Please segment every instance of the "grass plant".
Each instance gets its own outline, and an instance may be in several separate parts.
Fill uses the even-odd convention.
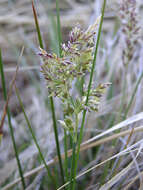
[[[75,179],[77,167],[77,164],[79,159],[80,147],[82,140],[83,136],[83,132],[85,120],[86,114],[86,110],[84,110],[83,113],[82,121],[79,135],[77,149],[77,155],[76,153],[76,149],[75,151],[76,144],[74,144],[73,149],[73,164],[71,170],[71,187],[70,187],[72,190],[75,189]],[[88,93],[87,93],[85,105],[87,105],[88,104],[89,96],[92,84],[93,76],[95,68],[96,60],[98,49],[99,44],[100,40],[101,33],[103,20],[105,9],[106,4],[106,0],[104,0],[102,11],[101,19],[100,23],[99,28],[97,39],[96,47],[95,50],[94,57],[92,65],[88,87]],[[73,179],[73,184],[72,182]]]
[[[15,189],[20,187],[18,182],[22,182],[22,188],[28,190],[32,188],[42,190],[46,189],[55,190],[65,189],[70,190],[83,189],[88,190],[95,189],[99,190],[116,189],[114,190],[131,188],[135,190],[143,188],[142,181],[143,174],[142,169],[142,139],[143,127],[141,122],[143,117],[141,96],[142,90],[143,75],[141,59],[143,50],[142,41],[140,34],[140,25],[137,15],[137,0],[122,0],[119,2],[112,2],[115,7],[117,16],[109,14],[105,14],[106,4],[110,3],[105,0],[99,1],[88,1],[92,8],[93,18],[96,14],[96,21],[90,20],[92,24],[85,30],[83,24],[89,13],[87,10],[88,5],[86,1],[72,1],[66,0],[44,1],[44,0],[37,2],[39,15],[38,15],[34,4],[34,0],[32,0],[33,17],[35,22],[36,33],[39,45],[39,53],[35,55],[31,54],[30,48],[34,45],[33,41],[26,41],[27,46],[24,56],[24,62],[40,62],[39,67],[31,66],[21,66],[19,72],[29,71],[29,73],[33,72],[31,76],[32,84],[27,86],[32,88],[32,92],[28,100],[31,99],[33,103],[25,103],[26,99],[23,95],[24,93],[16,80],[19,64],[16,68],[16,72],[11,83],[8,94],[6,91],[6,85],[4,72],[9,72],[9,68],[3,68],[2,54],[0,50],[0,59],[1,83],[4,99],[4,111],[0,112],[0,140],[2,145],[9,134],[6,130],[7,123],[6,116],[7,114],[10,133],[17,163],[16,164],[13,155],[10,161],[5,164],[0,171],[0,185],[2,184],[1,190]],[[12,110],[10,99],[16,95],[20,105],[15,104],[17,110],[14,119],[19,126],[12,126],[12,119],[10,109]],[[25,27],[28,31],[24,31],[24,39],[28,39],[29,26],[27,28],[27,24],[30,20],[25,21]],[[112,27],[109,20],[115,23],[113,28],[108,28],[108,25]],[[45,33],[45,26],[48,27],[48,39]],[[97,17],[98,13],[99,7],[101,7],[101,16]],[[77,21],[82,20],[80,24],[76,24],[74,18],[74,14]],[[69,24],[68,30],[69,35],[66,34],[66,24]],[[21,139],[21,143],[16,144],[17,140],[17,136]],[[15,170],[17,164],[19,173],[19,178]],[[12,168],[5,176],[7,167]],[[23,124],[28,126],[28,131],[24,129]],[[40,80],[40,71],[44,85]],[[15,93],[11,93],[14,85]],[[34,152],[35,144],[38,151]],[[26,59],[28,54],[30,54],[30,59]],[[44,163],[39,166],[39,160]],[[10,45],[14,43],[11,38]],[[16,178],[12,176],[15,171]],[[33,35],[35,35],[35,31],[32,29]],[[47,38],[50,42],[47,45]],[[18,48],[14,47],[17,53]],[[65,6],[70,5],[70,9]],[[12,127],[16,127],[15,132]],[[71,22],[68,20],[71,16]],[[63,15],[64,8],[66,10]],[[69,15],[65,15],[68,11]],[[120,16],[120,20],[116,17]],[[52,144],[50,148],[48,144]]]

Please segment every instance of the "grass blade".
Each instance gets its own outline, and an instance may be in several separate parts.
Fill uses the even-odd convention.
[[[61,29],[60,15],[59,4],[59,0],[56,0],[56,7],[57,23],[57,28],[58,38],[58,42],[59,56],[61,57],[62,50],[61,49],[62,38]],[[65,128],[64,131],[64,143],[65,159],[65,168],[66,178],[68,178],[68,170],[67,172],[68,168],[68,164],[67,153],[67,134]],[[60,163],[61,171],[63,185],[65,183],[64,176],[63,165],[62,167],[61,152],[60,154],[60,161],[59,159]]]
[[[126,111],[125,112],[124,119],[126,119],[126,118],[131,106],[135,96],[138,89],[138,87],[143,77],[143,72],[142,72],[137,82],[134,90],[128,105]]]
[[[6,115],[7,114],[8,104],[11,96],[14,83],[15,82],[19,67],[20,59],[22,56],[24,49],[24,47],[23,47],[20,55],[19,58],[15,73],[12,80],[8,94],[8,96],[5,90],[4,91],[5,95],[4,95],[6,99],[6,103],[4,107],[3,113],[0,125],[0,134],[2,134],[2,130]],[[1,68],[2,85],[3,86],[5,86],[4,74],[3,69],[2,58],[1,51],[0,54]]]
[[[39,144],[38,143],[35,135],[32,128],[29,120],[24,108],[24,106],[21,99],[20,94],[15,84],[15,91],[20,105],[22,109],[22,111],[24,115],[26,122],[31,134],[35,144],[37,148],[42,161],[43,161],[45,167],[47,171],[48,175],[51,179],[52,180],[54,185],[56,185],[56,182],[53,176],[52,176],[48,167],[45,160],[40,148]]]
[[[7,113],[8,121],[10,132],[11,137],[13,145],[14,151],[15,151],[15,155],[19,171],[19,173],[20,175],[23,188],[24,190],[26,187],[23,175],[23,173],[21,165],[18,154],[18,152],[15,139],[14,134],[14,133],[11,121],[11,116],[10,111],[8,107],[8,102],[10,98],[13,85],[16,78],[17,73],[18,69],[18,65],[17,66],[16,72],[13,79],[11,84],[10,89],[8,96],[7,95],[6,86],[4,73],[3,68],[2,58],[1,49],[0,50],[0,65],[1,81],[2,83],[3,95],[6,102],[7,100],[5,108],[5,113],[3,114]],[[21,59],[22,55],[24,49],[23,47],[20,55],[18,64],[19,63],[20,61],[20,57]],[[2,131],[3,122],[5,117],[4,115],[3,120],[1,124],[1,129]]]
[[[43,49],[45,47],[43,45],[42,38],[41,34],[38,20],[36,11],[33,0],[32,1],[32,8],[35,22],[36,28],[37,33],[40,47]]]

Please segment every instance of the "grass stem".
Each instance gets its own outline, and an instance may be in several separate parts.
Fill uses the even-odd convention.
[[[61,47],[62,39],[61,28],[60,15],[59,4],[59,0],[56,0],[56,7],[57,23],[57,27],[58,39],[58,43],[59,45],[58,47],[59,53],[60,58],[62,56],[61,52],[62,53]],[[60,147],[59,150],[59,161],[61,173],[62,180],[63,184],[65,183],[64,176],[64,171],[63,169],[61,156]],[[67,138],[64,139],[65,143],[64,141],[65,147],[65,157],[67,154],[67,146],[66,148],[67,142]],[[68,165],[66,165],[66,168],[65,169],[67,174]],[[65,163],[67,164],[67,160],[66,161]],[[56,135],[56,130],[55,133]],[[65,158],[67,159],[67,157]],[[57,137],[58,139],[58,136]]]
[[[96,62],[97,54],[99,46],[100,39],[102,27],[104,15],[106,4],[106,0],[104,0],[102,8],[102,12],[101,19],[100,23],[99,28],[97,39],[96,48],[95,47],[94,57],[92,65],[88,87],[88,91],[86,99],[86,101],[85,105],[89,104],[88,103],[89,96],[92,83],[94,71],[95,70],[95,66]],[[71,185],[72,183],[71,187],[71,190],[74,190],[75,188],[75,179],[77,167],[78,162],[79,158],[80,149],[80,145],[82,141],[83,134],[83,130],[85,121],[86,114],[86,110],[84,110],[83,113],[82,121],[79,135],[77,145],[77,153],[75,152],[76,154],[75,163],[72,165],[74,168],[75,169],[71,168],[71,174],[72,174],[70,179]],[[74,153],[74,149],[73,152],[73,158],[75,157]],[[73,171],[74,169],[74,173]]]

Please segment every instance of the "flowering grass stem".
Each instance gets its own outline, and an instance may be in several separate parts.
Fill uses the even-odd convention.
[[[61,28],[60,15],[59,4],[59,0],[56,0],[56,8],[57,22],[57,26],[58,40],[58,44],[59,44],[58,48],[59,52],[59,56],[61,57],[62,50],[61,47],[62,39]],[[66,175],[68,178],[68,166],[67,151],[67,134],[65,130],[64,134],[66,137],[64,138],[65,158],[65,169]],[[63,184],[65,183],[64,176],[64,172],[62,162],[60,148],[59,150],[59,159],[60,163],[61,175]]]
[[[59,162],[59,163],[61,174],[63,185],[64,183],[64,175],[63,171],[62,162],[60,148],[58,136],[58,133],[56,120],[55,111],[54,102],[52,97],[50,97],[50,101],[52,114],[53,124],[54,131],[56,144],[57,151]],[[34,6],[34,2],[32,0],[32,5],[34,17],[36,28],[37,33],[40,46],[40,48],[44,49],[43,48],[44,46],[43,43],[42,38],[39,25],[37,16],[36,11]]]
[[[86,110],[84,110],[83,113],[82,121],[79,135],[77,143],[77,151],[78,152],[74,151],[74,145],[73,148],[73,157],[72,155],[73,159],[71,160],[74,160],[74,164],[72,165],[71,172],[70,184],[70,189],[73,190],[75,189],[75,181],[76,173],[79,157],[80,150],[80,146],[82,141],[83,136],[83,132],[85,120],[86,114]],[[99,28],[97,39],[96,48],[95,47],[94,57],[92,65],[91,73],[90,74],[90,78],[88,86],[88,92],[86,97],[86,101],[85,105],[87,105],[89,97],[90,91],[92,84],[93,76],[95,68],[96,61],[99,45],[101,33],[102,28],[103,20],[106,4],[106,0],[104,0],[102,8],[102,12],[101,19],[100,23]]]

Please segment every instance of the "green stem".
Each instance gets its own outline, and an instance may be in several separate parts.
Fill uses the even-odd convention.
[[[85,105],[89,104],[88,103],[89,96],[92,83],[94,71],[95,70],[95,66],[96,62],[97,54],[99,46],[100,39],[102,27],[104,14],[106,5],[106,0],[104,0],[102,8],[102,14],[100,23],[99,28],[97,39],[97,41],[95,50],[94,57],[92,65],[91,73],[90,74],[90,78],[88,86],[88,91],[86,99],[86,101]],[[72,190],[76,189],[75,188],[75,179],[77,167],[78,162],[79,158],[80,149],[80,145],[82,141],[83,134],[83,130],[85,121],[86,114],[86,110],[84,110],[83,113],[82,121],[80,131],[78,140],[77,145],[77,150],[75,162],[74,166],[74,171],[73,173],[71,172],[73,175],[71,176],[70,181],[72,184],[71,189]],[[71,168],[71,170],[72,172],[73,168]],[[73,181],[73,184],[72,182]]]
[[[56,0],[56,8],[57,22],[57,29],[58,37],[59,51],[59,55],[61,58],[62,54],[62,50],[61,48],[62,38],[61,30],[60,15],[59,4],[59,0]],[[61,156],[60,149],[58,150],[59,152],[59,160],[61,172],[62,180],[63,184],[65,183],[64,176],[64,171],[63,169]],[[65,138],[65,145],[67,145],[67,138]],[[65,148],[65,155],[67,155],[67,148]],[[58,149],[58,143],[59,145],[58,140],[58,136],[56,137],[57,139],[57,144],[58,142],[57,147]],[[67,166],[66,164],[66,172],[67,170],[68,164]],[[55,136],[57,132],[55,130]],[[56,123],[56,120],[55,121]]]
[[[128,68],[126,65],[124,74],[123,79],[123,85],[122,89],[123,87],[122,91],[123,93],[122,94],[120,108],[119,113],[117,118],[117,122],[123,121],[122,120],[121,114],[123,114],[124,107],[124,103],[126,99],[126,95],[127,81],[127,74]]]
[[[75,117],[77,118],[75,118],[76,122],[75,135],[75,142],[77,142],[78,132],[78,115],[77,113]]]
[[[64,183],[64,174],[63,169],[61,156],[60,149],[59,141],[58,137],[57,122],[56,124],[55,110],[53,98],[51,96],[50,101],[52,113],[53,126],[54,130],[56,145],[57,151],[59,162],[61,174],[63,185]],[[38,36],[39,43],[41,48],[45,47],[43,46],[43,42],[42,39],[39,25],[36,12],[33,1],[32,2],[33,13],[34,15],[36,28]]]
[[[18,154],[16,143],[14,135],[14,133],[11,121],[11,116],[9,108],[8,107],[7,112],[8,121],[10,132],[10,133],[13,145],[14,151],[15,151],[15,155],[19,171],[20,176],[21,178],[23,189],[27,188],[26,187],[23,175],[23,173],[21,165]],[[3,92],[3,95],[6,102],[7,96],[6,86],[4,73],[2,59],[1,48],[0,51],[0,66],[1,80]]]
[[[72,153],[72,157],[71,170],[70,181],[70,185],[68,189],[69,190],[71,190],[74,185],[75,181],[75,178],[73,178],[75,170],[74,172],[74,170],[76,166],[75,163],[76,165],[76,144],[77,143],[73,142]]]
[[[27,115],[25,111],[24,106],[21,99],[20,94],[16,86],[15,85],[15,90],[17,97],[19,101],[19,103],[22,109],[26,122],[31,134],[35,144],[37,148],[42,161],[43,161],[45,167],[49,176],[53,182],[53,183],[55,186],[56,188],[56,182],[53,176],[52,176],[50,171],[47,165],[44,157],[41,151],[40,147],[38,143],[35,135],[32,128]]]
[[[58,134],[56,121],[55,112],[53,99],[54,98],[50,97],[51,108],[52,112],[53,124],[55,137],[56,143],[57,151],[59,162],[61,174],[63,185],[64,183],[64,174],[63,169],[61,156],[59,143]]]
[[[75,165],[76,161],[75,163],[76,153],[76,146],[78,134],[78,114],[75,114],[75,118],[76,122],[75,130],[74,139],[73,146],[72,150],[73,148],[72,157],[72,161],[71,170],[72,168],[71,172],[70,181],[71,181],[69,189],[72,189],[73,184],[75,180],[75,179],[72,178],[73,175],[74,177],[74,171]]]
[[[65,129],[64,130],[64,147],[65,157],[64,166],[65,164],[65,169],[66,181],[70,180],[69,179],[68,170],[68,158],[67,149],[68,151],[67,146],[67,133]]]
[[[143,77],[143,70],[137,82],[132,95],[126,110],[125,113],[124,118],[122,119],[126,119],[128,113],[133,101],[135,96],[138,89],[138,87]]]

